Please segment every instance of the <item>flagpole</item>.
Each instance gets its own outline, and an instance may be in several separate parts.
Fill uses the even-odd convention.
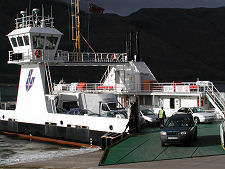
[[[90,34],[90,11],[88,10],[88,28],[87,37],[87,41],[90,42],[89,36]],[[90,4],[90,0],[88,2],[88,8],[89,10]],[[89,47],[88,45],[87,52],[89,52]]]

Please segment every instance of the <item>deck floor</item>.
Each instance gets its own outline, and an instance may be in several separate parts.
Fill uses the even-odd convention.
[[[145,134],[136,135],[128,138],[118,144],[115,145],[107,150],[107,153],[105,153],[103,159],[100,163],[100,165],[110,165],[130,163],[155,161],[164,160],[176,159],[196,157],[207,156],[220,155],[225,154],[225,152],[220,145],[219,126],[220,123],[215,123],[211,124],[198,124],[198,135],[197,140],[193,142],[189,147],[187,147],[180,145],[171,145],[164,147],[161,146],[160,137],[159,135],[160,129],[152,129],[150,128],[145,131]]]

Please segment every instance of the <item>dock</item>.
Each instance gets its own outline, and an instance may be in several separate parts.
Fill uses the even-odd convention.
[[[126,164],[130,163],[147,162],[155,161],[168,160],[188,158],[221,155],[225,155],[225,150],[223,150],[220,144],[219,126],[220,122],[216,122],[212,124],[198,124],[198,135],[197,140],[193,142],[190,146],[186,147],[182,145],[169,145],[162,148],[160,140],[160,128],[148,128],[144,130],[142,134],[134,135],[127,138],[121,142],[110,147],[106,150],[100,162],[101,166],[109,165]]]

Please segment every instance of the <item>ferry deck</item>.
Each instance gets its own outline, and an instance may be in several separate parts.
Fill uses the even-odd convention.
[[[169,145],[163,148],[161,145],[159,131],[160,133],[160,128],[148,128],[144,130],[142,134],[134,135],[106,149],[106,150],[100,162],[100,166],[111,165],[122,164],[144,162],[148,162],[166,160],[180,159],[187,158],[208,156],[225,155],[225,151],[221,148],[220,141],[219,126],[220,122],[216,122],[212,124],[198,124],[198,135],[197,140],[193,142],[190,146],[186,147],[181,145]]]

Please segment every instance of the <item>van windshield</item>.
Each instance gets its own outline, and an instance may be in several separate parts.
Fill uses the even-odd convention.
[[[108,103],[108,105],[111,111],[112,110],[117,110],[117,104],[115,103]]]

